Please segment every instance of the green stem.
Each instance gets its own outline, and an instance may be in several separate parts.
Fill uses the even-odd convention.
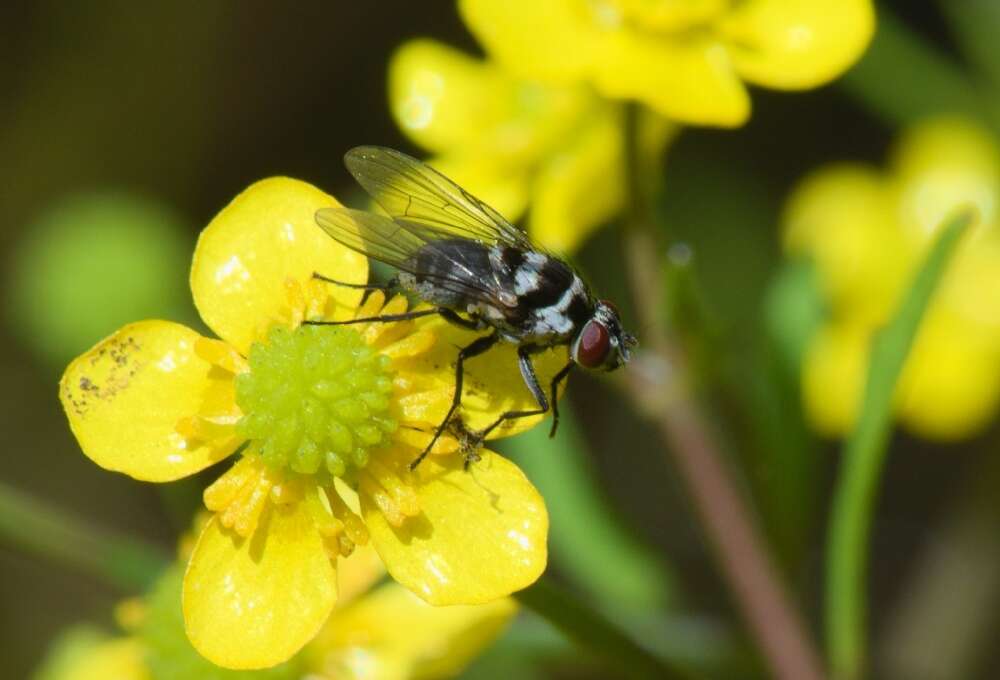
[[[647,196],[631,196],[630,203],[634,212],[624,230],[626,265],[637,310],[645,328],[642,349],[626,373],[633,402],[657,424],[666,453],[672,456],[690,495],[709,544],[714,550],[721,573],[773,676],[782,680],[820,680],[825,677],[807,627],[778,573],[748,505],[726,462],[726,458],[696,396],[692,394],[690,360],[662,322],[662,249],[657,248],[652,237],[653,219]],[[630,106],[625,129],[630,191],[644,192],[637,125],[638,108]]]
[[[672,667],[664,660],[646,648],[596,610],[550,581],[548,577],[544,577],[531,586],[516,594],[516,598],[524,605],[543,617],[577,644],[581,649],[589,651],[605,660],[610,668],[615,670],[615,674],[636,678],[656,678],[664,680],[690,678],[683,670]]]
[[[827,644],[832,669],[838,679],[853,680],[862,676],[865,651],[866,592],[864,574],[871,517],[892,423],[892,405],[896,384],[925,311],[955,247],[973,219],[967,210],[948,222],[939,235],[892,320],[874,339],[863,403],[856,426],[846,443],[842,459],[843,468],[834,494],[827,549],[828,565],[826,587]]]
[[[930,115],[950,113],[964,114],[995,125],[997,121],[982,93],[983,88],[952,59],[935,48],[883,6],[880,10],[878,30],[872,43],[862,60],[841,79],[840,86],[892,125],[907,124]]]
[[[149,585],[167,562],[167,557],[159,549],[136,540],[114,535],[73,517],[0,481],[0,536],[13,545],[96,576],[125,591],[138,591]]]

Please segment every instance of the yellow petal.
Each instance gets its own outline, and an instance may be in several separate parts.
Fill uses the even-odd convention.
[[[178,421],[197,413],[204,393],[212,382],[209,377],[210,364],[195,354],[195,342],[201,336],[182,325],[164,321],[145,321],[125,326],[68,365],[60,384],[60,397],[72,430],[85,454],[101,467],[125,473],[135,478],[150,481],[168,481],[184,477],[203,469],[229,455],[239,442],[233,439],[216,444],[185,440],[175,429]]]
[[[517,605],[507,597],[483,605],[434,607],[425,603],[400,585],[390,583],[376,590],[333,616],[309,649],[310,655],[316,659],[314,666],[326,677],[340,677],[339,671],[348,670],[348,676],[373,680],[457,677],[466,665],[498,637],[517,611]]]
[[[624,30],[608,33],[601,45],[601,57],[595,65],[596,86],[601,93],[609,97],[639,100],[666,117],[687,123],[730,127],[742,125],[750,115],[750,98],[734,68],[725,46],[711,38],[694,38],[684,41],[663,39],[655,36]]]
[[[967,239],[961,244],[952,264],[946,273],[939,295],[946,304],[964,319],[992,335],[996,340],[1000,340],[1000,232],[995,225],[975,239]]]
[[[802,180],[788,201],[783,221],[785,250],[794,255],[812,258],[819,269],[821,285],[835,307],[857,319],[881,323],[895,306],[903,286],[908,285],[916,254],[898,225],[891,192],[882,176],[875,170],[866,166],[851,164],[839,164],[826,167]]]
[[[961,206],[970,205],[976,208],[980,219],[974,235],[979,237],[988,224],[995,224],[999,217],[998,206],[1000,199],[1000,156],[994,136],[974,121],[958,117],[935,118],[913,127],[904,134],[895,150],[891,163],[896,172],[899,210],[903,225],[919,244],[927,244],[950,215]]]
[[[830,325],[820,330],[812,340],[806,352],[802,373],[802,389],[805,411],[810,422],[820,433],[829,436],[843,435],[853,427],[861,401],[868,362],[871,330],[859,325],[842,322]]]
[[[542,497],[515,465],[498,455],[483,449],[481,460],[465,472],[461,456],[429,457],[416,469],[414,485],[421,513],[409,518],[398,529],[389,523],[369,496],[363,492],[361,498],[362,510],[373,544],[393,577],[428,602],[436,605],[484,603],[508,595],[533,583],[546,568],[548,517]]]
[[[464,386],[460,413],[464,424],[469,430],[481,430],[494,422],[502,413],[512,410],[531,410],[539,407],[525,385],[519,371],[516,349],[513,345],[501,342],[488,352],[465,362]],[[426,325],[439,335],[435,347],[419,356],[394,362],[396,369],[419,375],[431,386],[435,385],[444,390],[453,390],[455,375],[455,364],[459,348],[464,347],[483,334],[462,329],[437,318]],[[419,413],[425,424],[437,425],[444,417],[450,401],[438,392],[428,389],[409,398],[407,412]],[[558,347],[534,356],[533,361],[538,379],[547,396],[552,377],[569,361],[566,348]],[[492,432],[490,438],[509,436],[524,431],[537,424],[544,416],[533,416],[509,421]],[[563,382],[561,394],[567,387]]]
[[[623,144],[620,119],[615,110],[609,107],[598,116],[565,147],[548,159],[537,174],[533,187],[534,202],[530,222],[530,234],[540,245],[557,253],[570,253],[576,250],[595,228],[615,215],[621,209],[625,194]]]
[[[818,86],[840,75],[856,62],[867,47],[874,32],[875,18],[871,0],[750,0],[740,3],[719,25],[719,32],[727,41],[733,61],[741,75],[751,82],[779,89],[800,89]]]
[[[339,560],[337,567],[338,593],[339,594],[338,605],[342,606],[367,592],[385,573],[384,565],[374,548],[370,545],[356,546],[353,552],[347,557]],[[357,501],[348,504],[357,508]]]
[[[516,87],[513,80],[492,64],[473,58],[456,49],[431,40],[414,40],[403,45],[392,57],[389,68],[389,94],[391,111],[401,129],[422,147],[437,152],[457,147],[478,146],[484,133],[503,122],[508,117],[516,99]]]
[[[625,15],[646,30],[664,32],[681,31],[709,21],[728,9],[729,0],[615,0],[615,5],[619,6]]]
[[[901,418],[910,430],[926,438],[949,441],[965,438],[981,432],[992,420],[1000,400],[1000,353],[992,336],[935,305],[919,332],[900,380]]]
[[[100,645],[89,653],[85,659],[78,661],[78,665],[62,680],[144,680],[150,676],[145,664],[145,651],[138,639],[124,638],[109,641]]]
[[[187,634],[194,647],[213,663],[227,668],[246,669],[270,667],[287,660],[313,638],[332,610],[337,596],[335,571],[304,501],[281,506],[269,504],[254,535],[247,540],[222,527],[216,517],[207,525],[197,543],[184,579],[183,606]]]
[[[223,209],[201,233],[192,264],[191,285],[195,303],[203,319],[213,331],[245,355],[253,341],[273,322],[287,316],[288,298],[285,282],[291,279],[303,283],[309,280],[314,272],[348,283],[367,283],[367,259],[328,237],[315,223],[314,215],[317,209],[339,205],[335,199],[309,184],[289,178],[269,178],[253,184]],[[360,299],[361,291],[330,285],[326,288],[343,307],[341,316],[354,309]]]
[[[594,111],[590,119],[566,145],[548,156],[535,178],[532,190],[534,198],[529,229],[533,238],[542,246],[556,253],[571,253],[578,249],[591,233],[619,213],[625,199],[624,166],[624,146],[620,108],[613,106],[604,106]],[[640,120],[640,143],[643,154],[659,162],[666,144],[677,128],[660,116],[645,111]]]
[[[587,9],[574,0],[546,0],[540,3],[529,0],[460,0],[459,7],[463,19],[470,30],[491,55],[503,63],[506,68],[518,76],[566,82],[582,78],[597,57],[596,47],[600,40],[600,34]]]

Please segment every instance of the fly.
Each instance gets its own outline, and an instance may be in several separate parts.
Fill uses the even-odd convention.
[[[326,233],[346,247],[398,269],[398,275],[386,286],[347,284],[316,274],[317,278],[339,285],[370,289],[399,287],[433,306],[429,309],[342,321],[304,321],[314,325],[338,325],[365,322],[390,322],[437,314],[451,323],[469,330],[488,331],[460,349],[455,364],[455,394],[444,420],[437,426],[431,442],[409,466],[413,470],[431,450],[461,404],[465,362],[504,341],[516,345],[521,376],[537,403],[537,409],[507,411],[475,436],[480,442],[505,421],[553,412],[552,437],[558,426],[558,388],[576,365],[593,370],[614,370],[627,362],[637,339],[622,329],[617,309],[608,301],[597,299],[571,265],[534,245],[526,235],[497,212],[434,169],[407,155],[385,147],[363,146],[349,150],[344,157],[346,168],[389,216],[339,207],[319,209],[315,220]],[[548,396],[538,381],[531,356],[557,346],[568,346],[568,362],[550,381]]]

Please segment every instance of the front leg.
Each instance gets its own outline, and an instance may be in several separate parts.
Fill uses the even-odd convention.
[[[544,351],[548,347],[530,344],[520,346],[518,350],[519,366],[523,380],[538,404],[539,409],[523,410],[514,410],[505,412],[495,421],[479,433],[478,437],[482,442],[495,429],[505,421],[543,414],[549,411],[549,402],[537,378],[531,358],[532,354]],[[562,372],[567,372],[564,368]]]
[[[549,435],[550,439],[555,436],[559,422],[558,397],[558,390],[560,382],[566,379],[576,364],[572,359],[554,377],[550,385],[551,393],[551,399],[553,414],[553,420]]]
[[[410,463],[409,469],[413,471],[428,454],[441,435],[461,402],[464,376],[464,361],[487,351],[499,341],[500,335],[495,332],[487,336],[481,336],[459,351],[455,371],[455,389],[451,405],[444,418],[436,429],[431,441],[416,459]]]

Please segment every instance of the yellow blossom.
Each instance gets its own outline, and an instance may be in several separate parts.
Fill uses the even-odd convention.
[[[220,667],[261,669],[291,657],[316,634],[336,603],[338,559],[371,542],[391,576],[431,604],[476,604],[498,599],[532,583],[545,568],[548,519],[542,498],[515,465],[489,451],[466,473],[454,437],[443,437],[415,472],[408,469],[445,414],[453,396],[456,349],[474,336],[439,319],[343,326],[302,325],[302,320],[339,320],[405,311],[407,300],[374,293],[362,303],[360,291],[318,281],[314,271],[351,284],[367,281],[367,260],[328,238],[313,222],[316,209],[337,205],[336,200],[304,182],[278,177],[252,185],[220,213],[199,237],[190,278],[195,305],[218,340],[169,321],[143,321],[124,327],[75,360],[63,375],[59,393],[72,429],[87,456],[103,467],[143,480],[163,482],[187,476],[235,454],[235,462],[204,493],[205,504],[213,514],[194,545],[184,581],[184,617],[188,635],[197,650]],[[506,410],[532,407],[532,398],[519,380],[513,346],[469,362],[461,416],[469,429],[480,429]],[[539,370],[550,377],[565,359],[552,352],[540,357]],[[500,435],[524,430],[538,418],[513,421]]]
[[[34,680],[296,680],[307,677],[316,680],[397,680],[453,677],[500,635],[518,609],[512,598],[502,598],[483,605],[430,606],[394,582],[375,586],[383,572],[377,555],[371,547],[362,547],[343,562],[338,574],[341,598],[319,634],[303,650],[286,663],[270,669],[234,671],[216,666],[198,654],[186,637],[181,609],[183,564],[174,565],[158,580],[151,592],[118,608],[134,612],[118,621],[126,634],[113,636],[87,629],[73,629],[59,638]]]
[[[665,116],[684,123],[725,126],[741,126],[750,115],[750,99],[744,82],[780,89],[794,90],[814,87],[830,81],[851,66],[865,49],[874,31],[874,11],[870,0],[577,0],[459,0],[465,22],[490,53],[517,75],[562,83],[587,80],[606,98],[639,100]]]
[[[530,207],[528,230],[541,245],[560,253],[574,251],[595,228],[615,216],[625,203],[625,146],[622,105],[599,98],[590,88],[580,84],[556,85],[515,77],[494,62],[474,58],[442,44],[427,40],[414,40],[401,47],[392,58],[389,73],[390,107],[398,125],[418,144],[435,155],[429,162],[514,221]],[[664,119],[644,110],[639,120],[640,145],[644,153],[657,158],[675,129]]]
[[[33,676],[33,680],[153,680],[144,662],[144,649],[139,641],[130,637],[114,637],[87,627],[75,627],[60,635],[51,647],[42,665]]]
[[[980,431],[994,415],[1000,396],[1000,150],[990,133],[968,120],[948,117],[929,120],[906,132],[894,150],[888,172],[858,164],[838,164],[824,168],[802,181],[789,199],[784,220],[784,242],[789,254],[812,259],[828,306],[828,320],[807,349],[802,379],[806,410],[814,426],[828,434],[840,434],[852,428],[860,400],[872,337],[893,312],[941,224],[960,206],[974,206],[979,218],[969,238],[962,243],[922,324],[899,384],[896,400],[897,417],[911,430],[923,436],[945,440],[965,437]]]

